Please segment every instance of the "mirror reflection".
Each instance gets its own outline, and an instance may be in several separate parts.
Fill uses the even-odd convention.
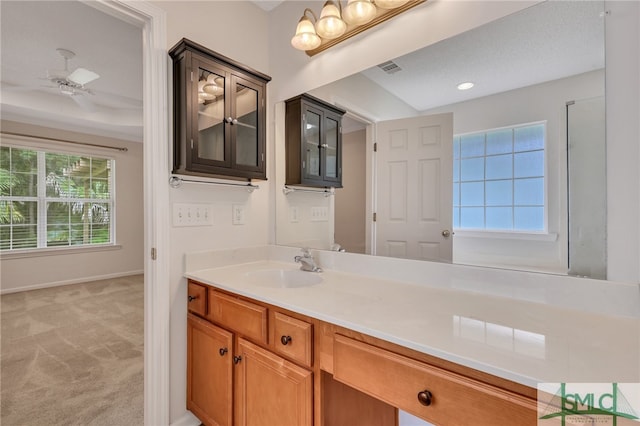
[[[343,121],[343,188],[336,189],[335,197],[305,192],[277,195],[277,244],[330,249],[339,246],[351,252],[606,278],[606,235],[604,77],[604,2],[545,2],[317,89],[308,93],[348,111]],[[276,106],[277,169],[284,168],[283,106]],[[327,216],[312,214],[326,208]],[[279,169],[276,184],[282,186]]]

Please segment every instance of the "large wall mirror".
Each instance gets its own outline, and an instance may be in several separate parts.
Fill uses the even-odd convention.
[[[340,247],[350,252],[606,278],[606,230],[604,1],[581,2],[545,2],[377,66],[313,90],[309,93],[348,111],[343,123],[343,187],[332,194],[299,191],[276,194],[276,244],[328,249]],[[284,104],[276,105],[276,186],[284,187]],[[472,88],[460,91],[458,84],[472,82]]]

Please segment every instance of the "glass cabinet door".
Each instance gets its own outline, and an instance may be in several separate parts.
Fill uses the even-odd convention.
[[[198,159],[224,163],[229,163],[228,137],[225,122],[225,76],[210,70],[198,66],[197,99],[198,113],[196,118],[198,134],[194,141],[194,149]]]
[[[303,144],[303,163],[302,168],[304,177],[310,179],[318,179],[322,177],[321,168],[321,131],[322,113],[314,111],[312,108],[307,108],[304,113],[303,126],[303,133],[304,137]]]
[[[259,152],[258,129],[259,125],[258,118],[259,100],[260,98],[258,90],[248,85],[236,80],[234,84],[235,98],[235,105],[232,123],[232,131],[235,132],[235,164],[255,168],[261,165],[261,153]]]
[[[328,180],[337,180],[339,177],[339,153],[338,149],[339,137],[339,121],[331,117],[327,116],[325,120],[325,140],[323,145],[325,160],[325,178]]]

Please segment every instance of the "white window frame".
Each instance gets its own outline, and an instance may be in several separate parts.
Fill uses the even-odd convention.
[[[29,255],[73,253],[110,249],[117,249],[121,247],[116,242],[116,161],[113,156],[94,150],[70,149],[62,144],[55,144],[46,147],[39,143],[22,143],[18,138],[3,136],[3,146],[16,149],[36,151],[38,170],[37,177],[38,183],[37,196],[33,197],[20,196],[16,197],[8,196],[6,200],[17,201],[33,201],[37,203],[37,242],[35,248],[6,249],[1,251],[3,257],[29,257]],[[110,241],[106,243],[94,244],[79,244],[63,246],[47,246],[47,202],[66,202],[79,200],[74,198],[65,198],[47,197],[45,181],[46,180],[45,159],[45,153],[50,153],[93,157],[107,160],[111,162],[111,172],[109,177],[110,195],[109,199],[83,198],[83,201],[103,203],[109,204],[110,226],[109,233]]]
[[[544,137],[543,146],[544,168],[543,185],[544,189],[543,222],[543,229],[539,231],[512,229],[514,230],[502,229],[482,229],[460,228],[453,225],[453,229],[456,235],[460,236],[476,238],[487,238],[523,240],[554,241],[558,238],[558,233],[549,233],[549,202],[548,179],[548,152],[549,128],[547,120],[523,123],[469,132],[454,134],[454,138],[471,135],[484,134],[491,132],[503,130],[513,130],[519,128],[540,125],[544,125]],[[455,159],[455,155],[451,157],[453,161],[460,161],[460,158]],[[452,209],[457,208],[452,204]],[[486,199],[484,207],[486,208]],[[486,159],[486,151],[484,157]]]

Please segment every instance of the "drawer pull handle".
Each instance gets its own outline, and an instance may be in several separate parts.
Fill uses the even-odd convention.
[[[228,349],[226,348],[220,348],[219,351],[220,356],[224,356],[228,351]]]
[[[197,297],[199,296],[193,296],[189,295],[188,298],[188,302],[191,302],[199,298]]]
[[[291,336],[284,336],[284,334],[281,338],[281,343],[284,345],[286,345],[292,342],[292,340]]]
[[[237,363],[241,362],[242,358],[241,356],[234,356],[233,359],[234,364],[239,364]]]
[[[418,400],[422,405],[427,406],[431,405],[433,396],[431,392],[427,390],[426,390],[419,392],[417,396]]]

